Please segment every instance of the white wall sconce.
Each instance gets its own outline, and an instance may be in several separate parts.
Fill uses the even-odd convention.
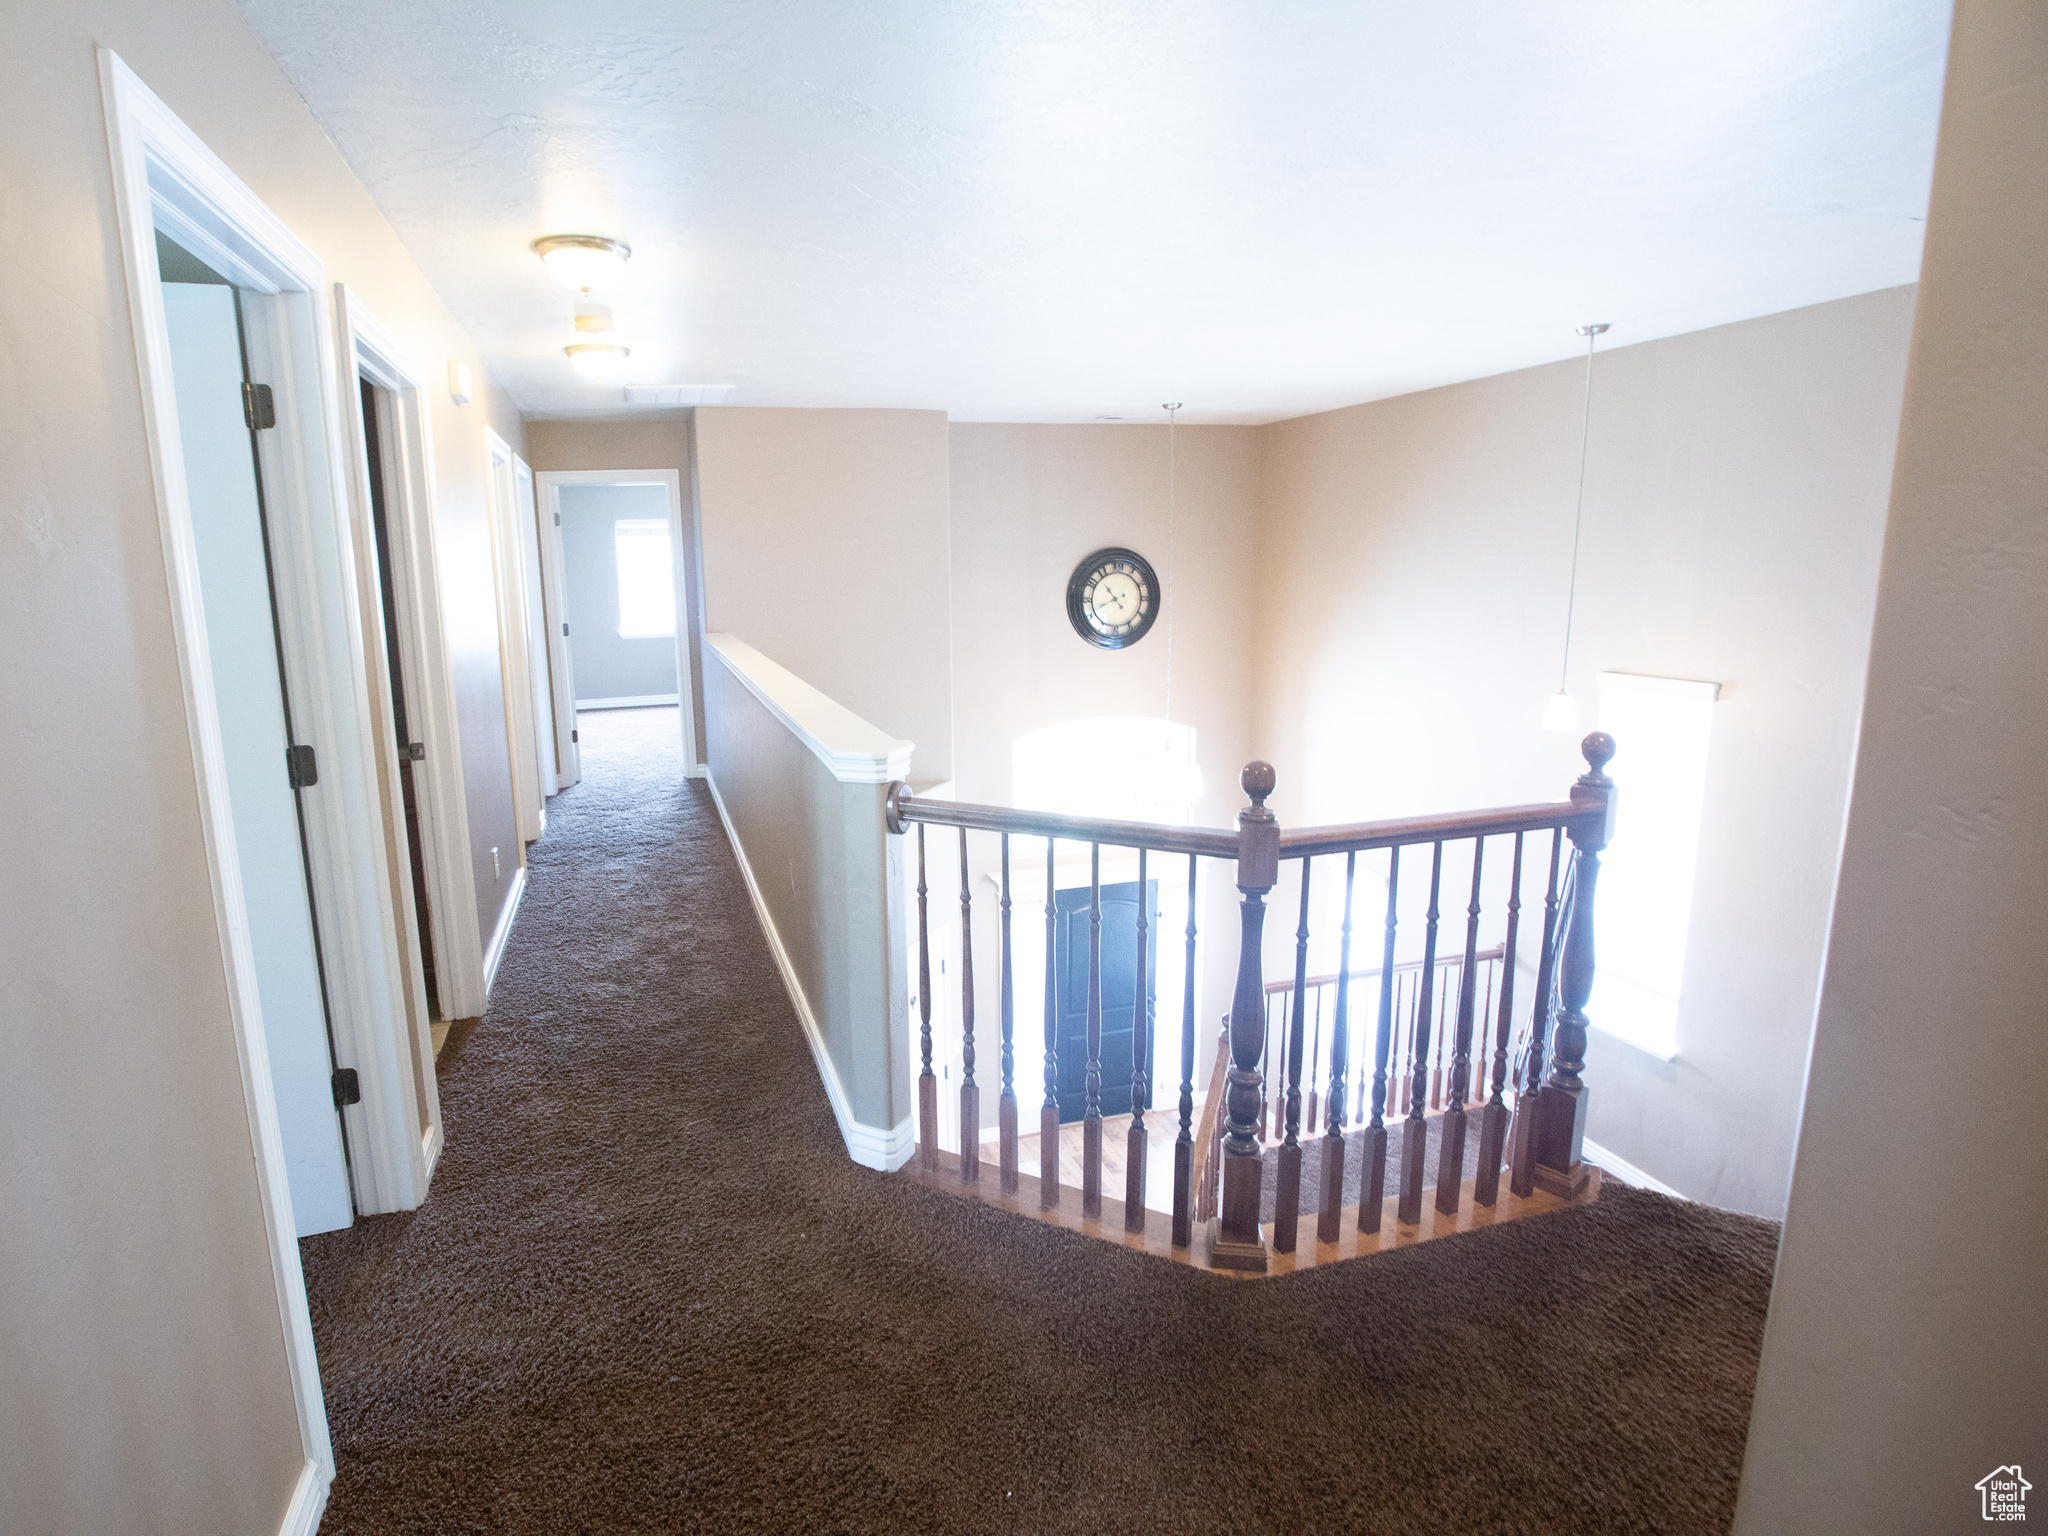
[[[553,235],[536,240],[532,247],[553,275],[567,286],[586,292],[619,279],[631,254],[630,247],[620,240],[591,235]]]
[[[459,361],[451,360],[448,365],[448,378],[449,392],[452,402],[458,406],[470,403],[473,398],[472,374],[468,365]]]
[[[625,358],[630,355],[630,349],[624,346],[610,343],[583,342],[566,346],[564,350],[577,374],[589,379],[602,380],[616,376]]]

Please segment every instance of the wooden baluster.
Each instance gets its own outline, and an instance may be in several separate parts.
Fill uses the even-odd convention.
[[[1315,1133],[1322,1104],[1318,1089],[1320,1078],[1322,1019],[1324,986],[1318,985],[1314,990],[1314,1015],[1307,1058],[1307,1074],[1309,1085],[1306,1102],[1305,1127],[1310,1136]]]
[[[1485,964],[1485,997],[1478,1014],[1477,1049],[1473,1054],[1473,1074],[1467,1101],[1469,1107],[1479,1107],[1485,1100],[1486,1039],[1486,1022],[1493,1017],[1493,998],[1498,960],[1487,960]]]
[[[1395,1050],[1392,1062],[1399,1090],[1397,1108],[1393,1108],[1393,1097],[1390,1097],[1390,1109],[1405,1121],[1408,1110],[1409,1069],[1407,1056],[1409,1028],[1409,988],[1405,978],[1397,978],[1397,1015],[1395,1023]]]
[[[1264,991],[1262,944],[1266,894],[1278,878],[1279,820],[1265,805],[1277,778],[1270,764],[1255,761],[1241,773],[1241,785],[1253,804],[1238,813],[1239,844],[1235,879],[1241,894],[1240,954],[1231,1017],[1231,1055],[1226,1102],[1228,1125],[1224,1148],[1221,1210],[1217,1234],[1211,1246],[1212,1264],[1261,1271],[1268,1265],[1260,1231],[1263,1160],[1256,1134],[1263,1078],[1258,1070]]]
[[[1347,854],[1338,974],[1332,1024],[1328,1088],[1325,1100],[1327,1115],[1321,1161],[1322,1184],[1317,1233],[1319,1243],[1336,1242],[1341,1224],[1343,1174],[1345,1159],[1345,1103],[1348,1092],[1349,1030],[1348,998],[1356,851]]]
[[[1610,838],[1616,805],[1612,781],[1603,771],[1616,752],[1614,740],[1604,732],[1593,732],[1581,744],[1590,770],[1572,786],[1572,803],[1588,815],[1567,830],[1574,847],[1571,913],[1560,956],[1559,1009],[1552,1042],[1550,1071],[1539,1094],[1536,1185],[1563,1198],[1576,1198],[1588,1184],[1591,1174],[1582,1162],[1582,1145],[1589,1095],[1582,1079],[1588,1027],[1585,1011],[1596,978],[1594,925],[1600,854]]]
[[[1060,1125],[1057,1101],[1058,1085],[1056,971],[1056,840],[1046,839],[1045,954],[1043,1005],[1044,1061],[1044,1091],[1040,1135],[1040,1204],[1046,1210],[1057,1206],[1060,1199],[1059,1153],[1060,1149]]]
[[[1084,1215],[1095,1219],[1101,1212],[1102,1117],[1101,1112],[1101,916],[1100,843],[1092,843],[1088,991],[1087,996],[1083,1136],[1083,1172],[1082,1205]]]
[[[1008,832],[1001,835],[1000,966],[1000,1049],[999,1150],[1000,1186],[1004,1193],[1014,1193],[1019,1189],[1018,1114],[1014,1083],[1014,1002],[1012,960],[1012,905],[1010,879],[1010,842]]]
[[[1434,842],[1429,898],[1425,916],[1425,936],[1414,1044],[1415,1059],[1410,1110],[1404,1129],[1398,1220],[1408,1226],[1420,1222],[1426,1146],[1426,1128],[1424,1106],[1429,1091],[1426,1079],[1433,993],[1436,983],[1436,944],[1440,914],[1439,901],[1443,854],[1443,841]]]
[[[1462,1199],[1462,1171],[1467,1128],[1466,1104],[1470,1091],[1472,1041],[1478,997],[1478,936],[1480,924],[1484,837],[1473,839],[1472,879],[1468,911],[1467,939],[1462,967],[1456,1018],[1456,1039],[1451,1062],[1450,1083],[1441,1143],[1435,1207],[1443,1214],[1456,1214]]]
[[[1292,1017],[1286,1063],[1285,1122],[1284,1140],[1278,1155],[1273,1245],[1276,1252],[1291,1253],[1297,1247],[1302,1152],[1299,1142],[1302,1106],[1301,1079],[1308,1010],[1307,965],[1312,858],[1301,859],[1302,878],[1298,912],[1297,944]]]
[[[919,1083],[920,1131],[919,1158],[921,1170],[927,1174],[935,1173],[937,1144],[937,1083],[932,1064],[931,997],[931,972],[929,946],[925,847],[925,824],[917,824],[918,862],[918,881],[916,889],[918,904],[920,1036],[922,1067]]]
[[[1435,1057],[1430,1077],[1428,1103],[1429,1111],[1435,1112],[1443,1108],[1443,1057],[1446,1032],[1445,1027],[1450,989],[1441,973],[1444,968],[1440,963],[1435,981],[1436,991],[1436,1015],[1433,1030]]]
[[[1563,832],[1561,827],[1553,832],[1535,996],[1529,1028],[1529,1057],[1518,1089],[1512,1128],[1510,1193],[1525,1198],[1535,1189],[1537,1102],[1552,1002],[1560,891],[1560,873]]]
[[[1182,1249],[1191,1246],[1194,1197],[1192,1188],[1194,1031],[1195,979],[1197,928],[1197,857],[1191,854],[1188,859],[1187,917],[1185,931],[1185,966],[1181,1036],[1181,1084],[1179,1106],[1179,1127],[1175,1147],[1172,1244]]]
[[[1510,1035],[1513,1027],[1513,998],[1525,834],[1515,834],[1503,950],[1500,962],[1500,992],[1491,1093],[1482,1112],[1479,1161],[1474,1202],[1490,1207],[1496,1204],[1509,1115],[1503,1096],[1508,1072]]]
[[[979,1137],[979,1091],[974,1079],[975,1055],[975,1002],[972,953],[971,900],[968,867],[967,828],[959,829],[962,976],[962,1064],[960,1140],[960,1173],[962,1184],[978,1184],[980,1164]]]
[[[1390,1060],[1399,1071],[1399,1055],[1390,1055],[1390,1042],[1398,1050],[1398,1006],[1399,978],[1394,962],[1397,929],[1400,849],[1396,846],[1390,850],[1379,1002],[1374,1039],[1374,1066],[1371,1085],[1370,1122],[1362,1151],[1364,1162],[1358,1220],[1361,1233],[1380,1231],[1385,1178],[1387,1143],[1388,1072]]]
[[[1411,972],[1406,984],[1408,1003],[1404,1046],[1402,1096],[1402,1115],[1404,1119],[1413,1111],[1417,1101],[1415,1093],[1416,1075],[1417,1028],[1421,993],[1421,978],[1419,970]]]
[[[1132,1120],[1127,1139],[1126,1166],[1125,1229],[1140,1234],[1146,1226],[1145,1186],[1148,1146],[1144,1118],[1145,1103],[1149,1095],[1149,1066],[1152,1031],[1149,942],[1147,850],[1139,849],[1138,876],[1137,958],[1132,1043]]]

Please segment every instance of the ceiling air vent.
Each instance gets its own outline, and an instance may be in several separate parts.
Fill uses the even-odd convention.
[[[625,386],[626,403],[662,406],[707,406],[723,404],[736,386],[726,385],[658,385]]]

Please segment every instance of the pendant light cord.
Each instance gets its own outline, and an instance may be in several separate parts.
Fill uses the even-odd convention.
[[[1574,531],[1559,691],[1565,693],[1575,604],[1576,579],[1583,519],[1584,492],[1587,468],[1594,347],[1597,336],[1609,328],[1606,323],[1578,327],[1580,333],[1586,336],[1587,346],[1582,425],[1582,437]]]
[[[1162,404],[1169,417],[1169,485],[1167,575],[1167,591],[1163,596],[1167,610],[1165,719],[1170,725],[1173,719],[1173,669],[1177,576],[1176,539],[1177,483],[1177,412],[1182,406],[1180,402]]]

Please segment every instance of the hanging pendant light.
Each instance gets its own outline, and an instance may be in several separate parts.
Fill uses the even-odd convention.
[[[1565,629],[1558,690],[1546,701],[1541,718],[1542,727],[1548,731],[1575,735],[1578,728],[1578,715],[1575,701],[1567,690],[1567,677],[1574,610],[1589,437],[1592,372],[1595,338],[1610,328],[1608,322],[1577,326],[1577,333],[1586,338],[1587,345],[1580,468]]]

